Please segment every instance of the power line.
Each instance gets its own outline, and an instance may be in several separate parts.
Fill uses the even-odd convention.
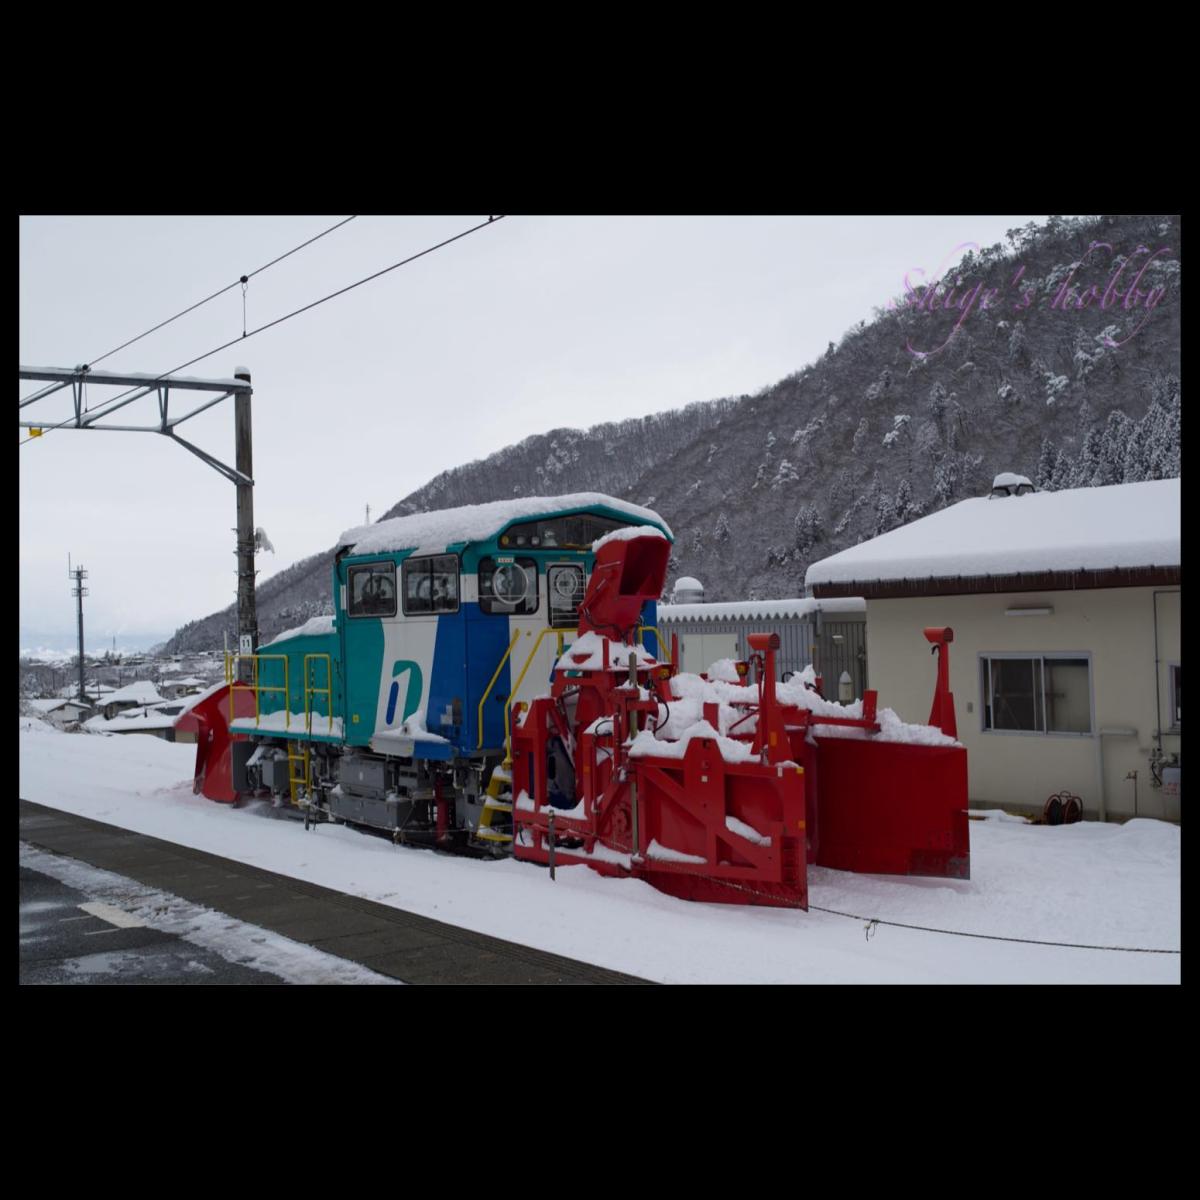
[[[353,220],[356,216],[350,216],[311,238],[246,275],[241,276],[209,296],[100,356],[88,360],[89,365],[94,365],[193,311],[235,287],[240,283],[244,284],[251,278],[275,265],[295,253]]]
[[[505,218],[501,215],[488,217],[486,221],[442,241],[281,317],[265,324],[163,373],[140,387],[152,387],[169,380],[169,376],[247,339],[358,287]],[[110,406],[139,389],[135,387],[113,397],[92,414],[94,420],[104,416]],[[50,426],[43,430],[43,435],[72,423],[76,418],[72,416],[54,426]],[[22,440],[18,445],[23,445],[35,439],[31,436]]]

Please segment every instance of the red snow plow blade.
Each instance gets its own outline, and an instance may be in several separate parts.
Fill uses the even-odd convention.
[[[229,728],[230,712],[229,688],[227,684],[206,697],[175,722],[176,741],[196,740],[197,748],[193,791],[218,802],[235,803],[240,795],[234,788],[232,774],[232,743],[248,740],[243,736],[231,733]],[[237,717],[254,716],[253,692],[240,690],[233,693]]]
[[[937,876],[966,879],[970,877],[966,751],[962,747],[913,745],[821,737],[816,754],[818,765],[818,841],[814,860],[817,865],[862,873]]]
[[[748,638],[760,683],[725,692],[721,703],[703,702],[703,718],[673,740],[656,735],[680,699],[670,688],[679,663],[660,664],[635,646],[636,611],[661,592],[666,542],[637,537],[602,546],[581,610],[580,637],[556,665],[551,695],[514,708],[512,755],[514,857],[546,864],[585,863],[601,873],[638,877],[669,894],[693,900],[808,908],[806,863],[860,872],[969,878],[966,749],[926,732],[920,742],[879,740],[875,692],[864,693],[860,716],[827,715],[831,706],[788,704],[776,695],[775,666],[778,634],[752,634]],[[954,737],[953,698],[948,689],[948,628],[924,631],[940,657],[931,724]],[[720,709],[731,704],[745,713],[720,734]]]

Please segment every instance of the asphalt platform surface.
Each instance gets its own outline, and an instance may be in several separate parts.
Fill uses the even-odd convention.
[[[406,983],[448,985],[636,984],[645,980],[475,932],[200,851],[20,799],[20,841],[50,853],[71,858],[184,899]],[[278,983],[273,976],[200,956],[162,946],[154,953],[162,962],[160,977],[146,982]],[[79,903],[71,889],[34,871],[22,870],[22,900],[44,907]],[[72,948],[68,942],[44,948],[40,958],[21,969],[23,982],[61,982],[56,965]],[[147,929],[118,930],[106,941],[105,950],[117,950],[126,942],[148,948],[170,936]],[[81,939],[94,931],[81,919],[78,928],[60,932]]]

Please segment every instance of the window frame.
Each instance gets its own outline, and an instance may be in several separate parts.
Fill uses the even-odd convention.
[[[487,616],[522,618],[530,618],[536,616],[540,610],[542,590],[540,579],[542,572],[538,559],[530,554],[489,554],[481,557],[476,569],[477,597],[481,613]],[[483,577],[486,569],[490,569],[493,577],[498,567],[515,565],[526,571],[533,569],[533,607],[527,611],[521,611],[514,608],[498,609],[489,607],[494,604],[505,605],[509,603],[493,595],[485,596]],[[498,561],[502,558],[511,559],[511,563]],[[490,568],[485,568],[485,564],[490,564]]]
[[[398,612],[398,597],[395,560],[383,559],[350,564],[347,569],[345,611],[349,619],[379,619],[394,618]],[[381,567],[390,569],[390,576],[392,584],[392,608],[390,612],[354,612],[352,608],[354,601],[354,576],[356,572],[366,571],[374,573],[376,569]]]
[[[1076,739],[1096,737],[1095,688],[1092,655],[1090,651],[1017,651],[989,652],[979,651],[978,656],[980,667],[980,733],[1001,736],[1027,736]],[[1034,694],[1035,712],[1040,703],[1042,729],[999,729],[988,726],[992,694],[992,660],[1017,660],[1040,664],[1041,684],[1040,698]],[[1048,710],[1046,702],[1046,660],[1075,660],[1087,663],[1089,728],[1086,732],[1048,730]]]
[[[580,561],[559,561],[546,564],[547,623],[551,628],[560,629],[574,629],[578,627],[579,615],[579,610],[586,595],[589,578],[585,563]],[[578,572],[582,580],[582,587],[578,603],[575,607],[575,618],[573,623],[565,625],[555,625],[553,621],[554,605],[552,587],[550,580],[551,572],[567,567]]]
[[[1164,732],[1171,733],[1181,733],[1181,712],[1176,710],[1176,681],[1177,673],[1181,673],[1182,663],[1178,662],[1168,662],[1168,706],[1170,714],[1170,727]]]
[[[436,554],[410,555],[401,562],[401,608],[405,618],[437,617],[454,614],[460,612],[462,601],[462,567],[460,555],[450,552],[441,552]],[[452,559],[456,566],[452,573],[455,580],[455,595],[453,608],[433,608],[432,586],[430,598],[431,607],[426,610],[409,611],[408,604],[409,591],[407,585],[410,566],[425,563],[431,564],[439,559]],[[431,565],[429,573],[432,579],[433,569]]]

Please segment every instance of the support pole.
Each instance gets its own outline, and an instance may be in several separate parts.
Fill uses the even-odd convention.
[[[255,591],[255,548],[252,482],[238,481],[237,486],[237,510],[238,614],[239,654],[253,653],[258,646],[258,634]],[[235,395],[235,462],[237,471],[246,480],[253,481],[252,448],[251,397],[248,392]],[[238,367],[234,377],[250,384],[251,376],[247,369]],[[239,674],[248,668],[250,663],[240,660]]]
[[[83,607],[83,589],[81,581],[84,572],[80,569],[77,577],[80,581],[76,589],[77,601],[78,631],[79,677],[79,702],[83,704],[85,696],[85,669],[84,646]]]
[[[83,582],[88,573],[83,567],[69,569],[69,574],[74,584],[72,595],[77,596],[78,642],[78,651],[79,701],[83,704],[85,693],[85,671],[83,617],[83,597],[88,593]]]

